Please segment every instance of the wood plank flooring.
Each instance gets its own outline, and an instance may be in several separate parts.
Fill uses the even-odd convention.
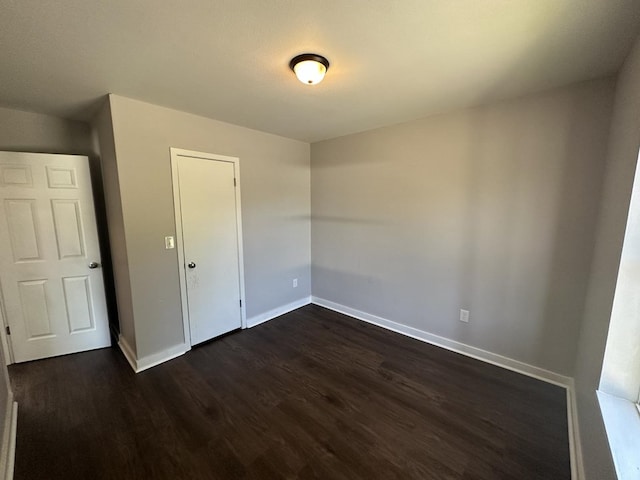
[[[15,479],[368,479],[488,479],[570,479],[565,393],[563,389],[372,326],[311,304],[253,329],[235,333],[196,348],[180,358],[136,375],[117,349],[107,349],[11,366],[9,370],[19,407]]]

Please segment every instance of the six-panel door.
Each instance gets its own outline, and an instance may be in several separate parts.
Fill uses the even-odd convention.
[[[110,342],[96,222],[87,157],[78,156],[0,152],[0,288],[6,321],[12,331],[9,337],[15,362],[20,362],[109,346]]]

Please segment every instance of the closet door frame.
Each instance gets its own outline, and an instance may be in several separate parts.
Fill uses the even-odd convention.
[[[183,327],[184,343],[187,348],[191,348],[191,341],[187,294],[187,287],[185,280],[184,271],[186,267],[183,244],[183,234],[178,171],[178,162],[180,157],[188,157],[209,160],[230,162],[234,164],[236,186],[235,190],[236,208],[236,220],[238,244],[238,256],[241,303],[240,307],[241,317],[241,329],[247,329],[244,272],[244,263],[241,206],[241,188],[239,162],[240,158],[170,147],[172,182],[174,211],[176,230],[175,246],[177,251]]]

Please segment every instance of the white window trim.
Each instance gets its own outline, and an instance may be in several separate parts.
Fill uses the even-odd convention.
[[[618,480],[640,480],[640,441],[640,413],[637,403],[599,391],[597,394],[604,423],[617,475]]]

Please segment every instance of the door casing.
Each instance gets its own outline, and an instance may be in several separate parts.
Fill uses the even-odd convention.
[[[243,245],[241,207],[241,188],[239,162],[239,158],[170,147],[173,199],[176,230],[175,245],[178,256],[178,264],[184,339],[184,343],[187,348],[191,348],[191,340],[187,296],[187,286],[185,280],[186,263],[184,258],[182,216],[180,198],[180,188],[178,178],[178,162],[180,157],[187,157],[215,161],[229,162],[234,164],[236,183],[235,193],[236,207],[236,221],[238,244],[238,256],[241,304],[240,308],[241,318],[241,329],[247,328],[246,319],[246,309],[244,276]]]

